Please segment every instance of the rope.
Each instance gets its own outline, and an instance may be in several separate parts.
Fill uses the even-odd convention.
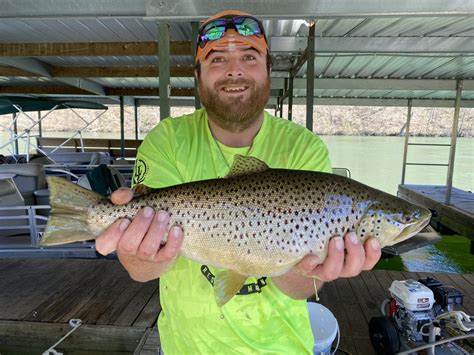
[[[82,323],[81,319],[71,319],[70,321],[69,319],[69,324],[72,328],[70,331],[49,348],[41,354],[44,355],[62,355],[63,353],[56,351],[54,348],[62,342],[71,334],[76,330],[82,325]]]

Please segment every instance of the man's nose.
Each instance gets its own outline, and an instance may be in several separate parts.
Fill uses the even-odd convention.
[[[239,77],[243,76],[243,72],[241,64],[237,59],[232,59],[228,61],[227,76],[230,77]]]

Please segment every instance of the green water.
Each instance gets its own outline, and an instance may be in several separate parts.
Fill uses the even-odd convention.
[[[394,137],[322,136],[323,141],[327,144],[333,166],[349,168],[354,179],[395,195],[401,179],[404,137]],[[467,238],[459,236],[445,236],[442,242],[406,253],[399,257],[381,260],[377,266],[378,268],[409,271],[474,273],[474,256],[469,254],[470,242]],[[474,191],[474,138],[458,138],[456,148],[456,156],[453,183],[455,187],[469,191]],[[409,184],[433,184],[442,185],[446,183],[447,167],[408,166],[405,182]],[[433,163],[447,163],[449,154],[449,147],[410,146],[408,153],[408,162]],[[417,137],[410,141],[421,143],[450,143],[450,138]],[[83,137],[110,138],[118,138],[119,134],[103,133],[85,133]],[[0,131],[0,146],[6,142],[8,137],[5,131]],[[47,132],[46,136],[68,136],[63,132]],[[9,154],[9,147],[0,150],[0,154]],[[20,146],[20,152],[24,152],[26,146],[23,142]]]

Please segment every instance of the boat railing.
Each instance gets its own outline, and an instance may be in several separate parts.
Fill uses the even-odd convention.
[[[0,257],[7,257],[30,256],[34,257],[95,258],[100,257],[95,250],[95,243],[91,241],[78,242],[57,246],[51,246],[45,247],[40,245],[40,241],[46,225],[48,217],[44,215],[48,213],[50,209],[50,205],[30,205],[28,206],[0,207]]]

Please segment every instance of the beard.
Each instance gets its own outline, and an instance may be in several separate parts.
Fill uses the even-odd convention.
[[[270,76],[268,76],[264,83],[258,86],[254,79],[224,79],[216,82],[213,87],[208,87],[202,84],[202,80],[199,80],[199,90],[202,102],[209,116],[215,124],[224,129],[233,132],[240,132],[248,128],[259,119],[269,98],[270,88]],[[229,85],[242,86],[246,86],[250,92],[250,98],[245,100],[242,96],[222,99],[220,95],[221,88]]]

